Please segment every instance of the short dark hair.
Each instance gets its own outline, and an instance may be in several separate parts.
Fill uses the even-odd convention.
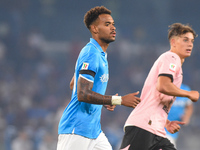
[[[193,35],[195,39],[197,36],[198,36],[189,24],[184,25],[184,24],[179,23],[175,23],[169,26],[168,34],[168,38],[170,41],[171,37],[176,36],[180,36],[187,33],[187,32],[191,32]]]
[[[111,11],[105,7],[103,6],[97,6],[91,9],[85,14],[84,18],[84,22],[87,28],[90,29],[90,25],[95,21],[96,21],[96,20],[100,14],[107,14],[111,15]]]

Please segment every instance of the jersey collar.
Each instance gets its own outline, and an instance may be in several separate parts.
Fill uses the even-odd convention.
[[[90,43],[92,43],[98,50],[98,51],[102,53],[102,52],[105,53],[99,44],[95,39],[91,38],[90,39]]]

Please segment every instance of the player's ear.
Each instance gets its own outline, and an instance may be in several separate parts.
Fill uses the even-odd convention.
[[[177,44],[174,43],[176,43],[176,39],[175,38],[171,38],[170,41],[171,46],[173,47]]]
[[[96,25],[95,24],[91,24],[90,27],[90,31],[95,34],[97,34],[98,33],[98,29]]]

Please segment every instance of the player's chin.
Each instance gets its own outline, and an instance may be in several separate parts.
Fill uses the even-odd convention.
[[[187,54],[186,56],[185,54],[183,58],[186,58],[191,56],[191,54]]]
[[[110,42],[114,42],[115,41],[115,37],[112,37],[110,40]]]
[[[185,54],[185,57],[190,57],[191,56],[191,52],[189,52]]]
[[[115,38],[111,37],[113,38],[104,39],[104,42],[108,44],[115,41]]]
[[[199,100],[197,99],[193,99],[192,102],[197,102]]]

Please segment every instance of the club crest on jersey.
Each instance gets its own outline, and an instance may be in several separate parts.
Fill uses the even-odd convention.
[[[172,63],[170,63],[169,70],[173,71],[174,73],[176,69],[176,65]]]
[[[107,82],[108,82],[109,76],[109,74],[103,74],[100,78],[100,79],[102,83]]]
[[[82,68],[82,70],[88,70],[89,63],[83,63]]]

